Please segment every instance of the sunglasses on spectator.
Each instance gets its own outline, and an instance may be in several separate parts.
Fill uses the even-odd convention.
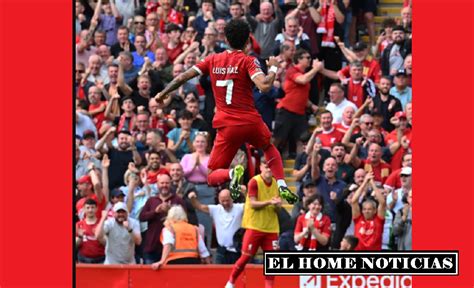
[[[401,174],[400,177],[410,177],[412,175],[407,175]]]
[[[82,70],[76,70],[76,73],[83,73],[86,71]]]
[[[133,23],[139,25],[137,24],[141,24],[144,25],[145,23],[146,22],[136,21]]]
[[[365,125],[372,125],[375,123],[373,122],[364,122]]]

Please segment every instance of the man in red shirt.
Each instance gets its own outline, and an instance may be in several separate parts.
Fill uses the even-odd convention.
[[[371,143],[369,146],[367,159],[361,160],[357,155],[359,147],[362,145],[362,138],[357,138],[356,142],[351,151],[350,157],[352,165],[357,168],[363,168],[367,172],[372,172],[374,176],[374,181],[378,182],[378,184],[384,184],[391,172],[391,166],[382,160],[382,148],[379,144],[375,143]]]
[[[333,143],[337,143],[341,141],[344,135],[345,134],[335,128],[332,123],[333,119],[331,111],[325,111],[320,114],[321,127],[316,128],[314,132],[315,136],[319,139],[323,148],[330,150]]]
[[[355,113],[356,115],[356,111],[352,106],[348,106],[343,110],[342,119],[340,123],[335,123],[333,126],[338,130],[344,133],[345,134],[349,129],[350,128],[354,118]],[[354,131],[351,133],[358,133],[360,128],[356,127],[355,127]]]
[[[395,190],[401,188],[402,186],[401,180],[400,177],[401,171],[403,167],[410,167],[411,169],[412,163],[412,156],[411,152],[408,152],[403,155],[402,162],[402,168],[397,169],[392,172],[387,179],[384,185],[384,188],[391,190]]]
[[[359,108],[363,105],[367,97],[374,97],[376,94],[376,88],[374,82],[369,78],[363,76],[363,68],[362,63],[358,61],[355,61],[350,64],[350,78],[346,78],[346,82],[343,82],[346,88],[346,93],[347,99],[355,104]]]
[[[99,220],[101,216],[101,211],[104,210],[107,200],[103,192],[101,182],[100,184],[99,176],[96,170],[94,163],[90,162],[88,166],[88,175],[85,175],[77,180],[77,188],[79,193],[82,198],[77,201],[76,205],[76,209],[79,219],[83,219],[85,215],[84,205],[87,199],[92,199],[96,201],[98,208],[96,212],[96,216]]]
[[[380,66],[378,62],[369,54],[369,50],[366,44],[362,42],[359,42],[354,45],[353,50],[354,53],[350,53],[354,57],[350,57],[349,62],[358,61],[362,62],[363,69],[362,71],[363,77],[366,77],[378,84],[382,75]],[[346,79],[350,77],[350,66],[346,66],[337,72],[337,76],[339,77],[340,81],[344,83]]]
[[[396,170],[402,167],[402,158],[404,154],[411,150],[412,136],[412,129],[408,126],[407,116],[405,112],[400,111],[396,113],[391,122],[396,128],[387,136],[385,140],[387,145],[390,145],[398,141],[400,142],[400,148],[393,154],[391,162],[392,170]],[[401,137],[398,135],[401,134]]]
[[[77,255],[79,263],[102,264],[105,259],[105,248],[104,243],[100,242],[95,236],[95,232],[99,219],[96,215],[97,209],[97,202],[93,199],[90,198],[85,201],[84,205],[85,217],[84,219],[76,223],[76,244],[78,251]]]
[[[298,139],[304,132],[308,130],[308,123],[306,117],[306,108],[309,107],[316,113],[318,107],[309,100],[310,84],[311,79],[323,68],[322,63],[317,60],[311,61],[311,57],[310,53],[303,49],[298,49],[294,56],[294,65],[287,70],[285,80],[283,84],[283,88],[285,95],[277,105],[277,112],[275,118],[275,125],[272,139],[275,146],[281,149],[289,139]],[[306,69],[311,67],[309,71],[305,73]],[[299,146],[303,145],[299,141]]]
[[[272,87],[278,68],[278,62],[273,56],[268,60],[269,74],[265,75],[261,69],[259,61],[255,58],[247,55],[242,51],[249,40],[250,29],[248,24],[244,21],[234,19],[229,22],[225,28],[225,34],[231,48],[222,53],[209,55],[206,59],[179,75],[172,81],[155,98],[159,104],[169,97],[169,93],[175,90],[190,79],[200,75],[209,75],[216,104],[216,111],[213,122],[213,127],[217,129],[217,134],[208,165],[209,170],[208,183],[214,186],[224,183],[232,179],[230,187],[233,198],[239,197],[244,169],[240,164],[233,171],[228,168],[241,145],[247,142],[255,147],[263,149],[265,157],[277,182],[281,196],[290,203],[296,202],[299,198],[289,190],[285,181],[282,160],[276,147],[270,142],[271,134],[255,107],[252,90],[254,84],[263,92],[268,92]]]
[[[354,231],[355,236],[360,240],[355,250],[360,250],[379,251],[382,247],[382,233],[385,220],[386,204],[385,199],[379,188],[378,190],[373,181],[374,173],[367,173],[361,186],[356,191],[351,200],[352,213],[352,217],[355,226]],[[369,181],[374,191],[376,200],[378,201],[378,208],[376,202],[370,198],[363,201],[362,206],[362,213],[361,213],[358,199],[362,193],[366,191]]]
[[[88,108],[88,112],[92,119],[98,131],[99,131],[105,118],[105,114],[104,114],[106,107],[106,101],[101,101],[102,92],[101,91],[97,86],[91,86],[88,91],[88,99],[90,103],[89,107]]]
[[[160,174],[164,174],[169,172],[166,168],[161,167],[161,156],[159,152],[154,150],[153,150],[148,153],[147,162],[148,162],[146,167],[141,170],[141,175],[146,175],[148,185],[149,184],[153,184],[157,183],[157,176]]]

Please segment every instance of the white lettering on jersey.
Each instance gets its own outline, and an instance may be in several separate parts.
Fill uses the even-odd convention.
[[[228,74],[238,74],[238,67],[236,66],[231,66],[227,67],[213,67],[212,72],[214,74],[219,74],[223,75]]]

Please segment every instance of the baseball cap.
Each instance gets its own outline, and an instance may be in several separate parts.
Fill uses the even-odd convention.
[[[121,106],[125,101],[130,100],[131,100],[134,105],[136,105],[136,104],[133,98],[129,96],[126,96],[120,99]]]
[[[125,196],[124,192],[120,189],[118,188],[116,188],[112,190],[111,193],[111,197],[118,197],[122,195]]]
[[[367,49],[367,45],[363,42],[357,42],[353,47],[353,51],[358,52],[362,51],[366,49]]]
[[[120,210],[123,210],[128,213],[128,210],[126,204],[122,202],[120,202],[116,203],[113,207],[113,211],[116,212]]]
[[[303,184],[303,188],[313,187],[317,186],[316,185],[313,181],[309,179],[309,180],[304,181]]]
[[[403,26],[402,25],[398,25],[394,27],[393,27],[392,31],[400,31],[405,32],[405,30]]]
[[[396,112],[394,116],[399,119],[401,118],[405,118],[406,119],[407,117],[405,112],[401,111],[397,112]]]
[[[406,76],[407,74],[405,70],[404,69],[400,69],[396,72],[395,76]]]
[[[87,130],[85,131],[84,131],[82,139],[93,138],[95,138],[95,132],[91,130]]]
[[[79,184],[82,184],[87,183],[92,184],[92,181],[90,176],[89,175],[85,175],[81,177],[77,180],[78,185]]]
[[[410,167],[403,167],[401,170],[400,175],[412,175],[412,168]]]
[[[119,130],[121,131],[117,134],[127,134],[127,135],[131,136],[131,132],[128,130],[124,128],[125,129]]]

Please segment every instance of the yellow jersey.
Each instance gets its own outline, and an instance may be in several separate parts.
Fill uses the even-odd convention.
[[[242,227],[248,229],[256,230],[261,232],[272,233],[279,233],[279,228],[278,217],[275,205],[269,205],[265,207],[258,209],[251,208],[249,195],[247,194],[244,208],[244,212],[242,222]],[[266,201],[270,200],[274,197],[279,196],[278,187],[275,179],[273,177],[271,186],[267,186],[261,176],[258,175],[252,178],[256,181],[258,186],[257,201]]]

